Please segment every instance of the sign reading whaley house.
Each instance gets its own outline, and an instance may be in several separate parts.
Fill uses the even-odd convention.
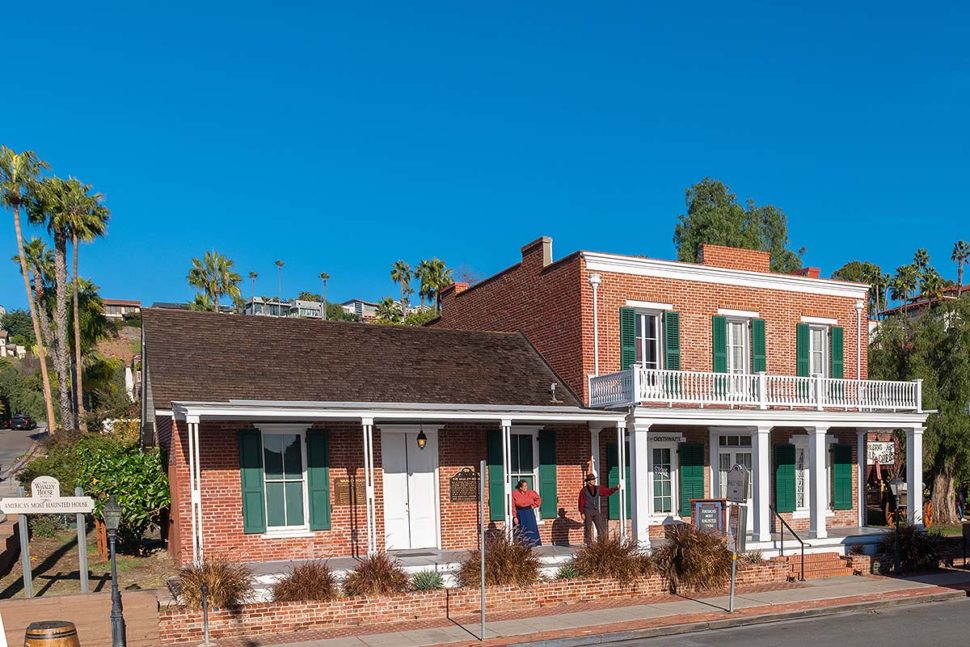
[[[47,476],[35,478],[31,485],[32,497],[7,497],[0,499],[0,511],[7,514],[67,514],[90,513],[94,511],[94,501],[91,497],[81,496],[75,496],[61,497],[60,492],[60,485],[57,479]]]

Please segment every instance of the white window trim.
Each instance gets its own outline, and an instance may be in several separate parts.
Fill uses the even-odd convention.
[[[742,354],[743,360],[743,369],[739,374],[746,375],[751,374],[752,359],[751,355],[752,351],[751,326],[750,319],[737,316],[727,317],[726,326],[726,345],[728,350],[727,365],[729,374],[738,374],[731,371],[731,362],[734,354],[730,352],[730,327],[732,323],[738,323],[742,324],[744,331]]]
[[[661,442],[655,442],[648,439],[648,476],[647,491],[649,516],[648,525],[659,525],[672,520],[678,521],[682,520],[679,513],[679,465],[678,442],[669,441]],[[654,505],[654,488],[653,471],[654,467],[653,454],[653,449],[669,449],[671,453],[670,477],[671,481],[671,503],[672,511],[668,513],[656,511]]]
[[[825,441],[826,443],[825,453],[826,459],[826,504],[825,517],[834,517],[835,513],[831,506],[831,482],[832,462],[831,447],[838,444],[838,439],[834,436],[826,435]],[[807,454],[809,446],[809,439],[807,435],[801,434],[796,434],[791,437],[790,443],[796,447],[796,453],[799,447]],[[792,518],[797,519],[810,518],[810,502],[808,506],[798,507],[792,512]],[[811,488],[810,474],[806,474],[806,478],[805,483],[807,488]],[[810,500],[810,493],[806,492],[806,501]],[[811,469],[809,465],[805,470],[808,473]]]
[[[626,300],[626,306],[640,310],[647,310],[668,311],[673,310],[672,304],[656,302],[630,300]]]
[[[645,316],[654,316],[657,322],[656,331],[656,344],[657,370],[664,370],[664,365],[665,355],[663,309],[638,308],[634,311],[638,322],[641,321],[640,317]],[[638,348],[642,357],[645,357],[645,348]],[[634,334],[636,340],[636,324],[635,322]]]
[[[833,318],[818,317],[810,316],[802,316],[800,321],[804,323],[814,324],[828,326],[833,326],[838,324],[838,320]]]
[[[737,309],[718,308],[717,314],[729,317],[750,319],[759,318],[759,313],[755,311],[735,310]]]
[[[531,425],[527,426],[513,425],[511,428],[511,435],[532,435],[533,459],[533,488],[541,498],[543,495],[539,478],[539,465],[540,467],[538,436],[539,432],[544,427]],[[541,509],[536,509],[536,517],[537,525],[544,525],[545,521],[541,515]],[[515,488],[515,483],[511,483],[512,490]]]
[[[264,513],[267,524],[267,530],[260,536],[265,539],[308,537],[313,535],[309,525],[309,502],[306,441],[305,435],[307,429],[306,425],[284,424],[265,424],[255,426],[260,432],[260,448],[263,452],[263,437],[268,434],[294,434],[299,436],[300,442],[302,466],[303,512],[304,524],[300,526],[283,526],[269,527],[268,522],[268,515],[266,493],[266,482],[265,463],[262,468]],[[265,458],[261,456],[261,461]]]
[[[809,329],[809,367],[810,375],[820,375],[823,377],[830,377],[830,360],[829,356],[830,352],[829,348],[831,331],[829,326],[825,324],[810,324]],[[813,373],[811,370],[812,356],[814,352],[812,345],[812,331],[822,331],[823,337],[821,352],[822,352],[822,369],[821,373]]]

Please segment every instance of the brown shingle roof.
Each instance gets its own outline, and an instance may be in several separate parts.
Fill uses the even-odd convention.
[[[151,308],[143,310],[144,350],[155,408],[168,409],[173,401],[277,400],[286,401],[379,402],[550,406],[549,384],[558,382],[557,397],[565,407],[581,405],[522,334],[477,332],[223,314]]]

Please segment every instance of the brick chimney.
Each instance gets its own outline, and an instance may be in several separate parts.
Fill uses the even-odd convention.
[[[704,265],[729,269],[741,270],[766,273],[770,272],[770,253],[765,251],[730,247],[705,243],[701,245],[698,261]]]
[[[552,239],[547,236],[543,236],[527,244],[521,248],[523,266],[533,266],[539,269],[547,266],[552,263]]]
[[[469,288],[469,283],[465,282],[456,282],[446,287],[441,290],[441,300],[442,312],[446,307],[456,296]]]
[[[820,277],[820,268],[816,267],[806,267],[795,271],[791,273],[792,275],[808,277],[809,278],[814,278],[816,279]]]

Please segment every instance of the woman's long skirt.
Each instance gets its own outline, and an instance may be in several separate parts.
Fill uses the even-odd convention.
[[[518,538],[521,543],[533,546],[540,546],[542,542],[540,538],[534,509],[530,507],[516,507],[516,514],[518,521]]]

